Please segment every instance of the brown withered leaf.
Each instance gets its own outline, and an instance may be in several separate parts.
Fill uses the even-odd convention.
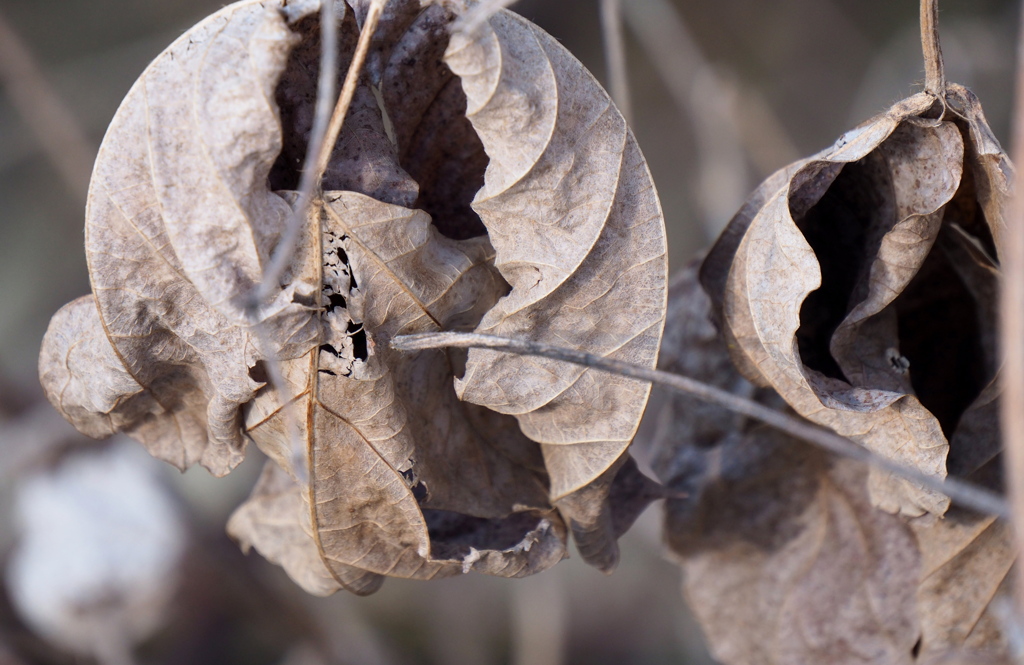
[[[886,456],[939,478],[947,475],[947,458],[964,458],[956,472],[969,472],[991,459],[998,449],[998,435],[989,424],[996,397],[992,385],[996,372],[994,295],[998,278],[997,260],[1010,165],[988,127],[976,98],[963,87],[950,85],[944,101],[922,92],[841,137],[831,149],[785,168],[763,184],[734,218],[705,260],[701,279],[713,300],[716,319],[728,340],[733,360],[750,381],[774,388],[797,413]],[[945,513],[949,499],[887,474],[871,472],[871,500],[887,510],[913,516]]]
[[[93,295],[71,303],[54,316],[40,358],[40,375],[52,402],[79,429],[96,437],[123,430],[142,441],[154,455],[185,468],[198,462],[220,476],[239,463],[251,438],[274,462],[229,525],[233,537],[283,566],[307,591],[372,593],[386,575],[425,579],[475,570],[503,576],[526,576],[562,559],[569,526],[587,560],[606,570],[616,562],[616,540],[658,490],[638,472],[626,452],[648,398],[647,385],[565,365],[495,353],[433,351],[402,355],[388,346],[395,335],[444,330],[473,330],[550,341],[652,367],[663,325],[666,278],[664,226],[653,184],[632,135],[600,86],[555,40],[511,12],[499,12],[474,35],[449,34],[461,3],[396,0],[389,2],[350,110],[280,291],[252,318],[244,306],[291,213],[312,122],[320,49],[319,2],[245,2],[227,7],[190,30],[153,63],[125,99],[104,140],[92,184],[86,227]],[[369,1],[349,2],[339,23],[339,78],[347,69]],[[267,385],[270,358],[279,362],[286,386]]]
[[[670,488],[687,496],[666,502],[666,540],[684,570],[684,591],[706,634],[713,655],[726,665],[828,663],[837,665],[960,662],[1005,663],[1006,645],[989,607],[1014,558],[1006,529],[993,520],[954,508],[943,518],[904,520],[870,505],[866,468],[855,462],[835,457],[715,406],[694,409],[694,399],[676,396],[667,403],[655,466]],[[770,391],[749,385],[728,362],[728,352],[709,318],[713,306],[697,284],[695,266],[673,281],[662,366],[774,405],[782,401]],[[997,465],[989,465],[971,478],[985,484]]]

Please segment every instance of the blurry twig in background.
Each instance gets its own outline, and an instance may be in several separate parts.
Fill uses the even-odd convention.
[[[1002,431],[1007,459],[1005,472],[1018,551],[1024,550],[1024,415],[1019,407],[1024,401],[1024,171],[1018,168],[1024,162],[1024,42],[1018,40],[1016,96],[1012,121],[1012,138],[1011,155],[1018,167],[1006,221],[1005,252],[1001,259],[1003,274],[1000,305],[1001,317],[1001,342],[1003,361],[1001,409]],[[1018,613],[1024,610],[1024,566],[1016,566]],[[1019,33],[1024,37],[1024,13]]]
[[[477,4],[464,13],[455,23],[452,28],[452,32],[462,32],[466,34],[470,34],[477,30],[480,26],[496,13],[502,9],[514,4],[517,0],[481,0]]]
[[[649,58],[679,109],[691,121],[698,150],[699,191],[695,194],[701,209],[702,222],[709,239],[716,237],[749,192],[746,152],[759,169],[772,172],[797,152],[768,105],[753,95],[744,94],[706,60],[675,7],[667,0],[643,0],[626,3],[624,7],[627,20],[648,52]],[[774,158],[769,156],[771,150],[781,154]],[[748,106],[745,116],[739,110]]]
[[[602,34],[609,85],[612,98],[628,124],[632,125],[633,120],[626,62],[626,54],[624,41],[621,0],[600,0]]]
[[[512,597],[512,633],[513,665],[563,665],[565,652],[566,618],[564,589],[560,579],[562,573],[556,568],[539,575],[517,580]]]
[[[738,95],[733,109],[743,143],[751,163],[760,179],[767,177],[783,166],[794,162],[802,157],[799,150],[773,109],[757,89],[750,86],[739,85],[726,77],[726,84],[734,89]]]
[[[301,228],[307,221],[309,209],[351,101],[355,85],[349,81],[361,73],[370,38],[380,13],[379,3],[374,4],[379,8],[367,18],[374,24],[360,35],[361,59],[358,54],[354,56],[345,81],[345,87],[335,106],[335,70],[337,66],[337,19],[333,2],[324,2],[321,6],[321,56],[313,124],[310,133],[299,186],[299,196],[286,228],[269,264],[264,272],[263,280],[252,295],[251,307],[258,308],[279,288],[279,280],[293,259]]]
[[[0,78],[13,104],[24,121],[29,126],[70,192],[81,202],[85,201],[96,149],[87,138],[76,119],[44,76],[31,52],[0,13]]]
[[[698,190],[694,195],[699,204],[702,224],[709,239],[715,238],[744,200],[749,190],[746,161],[733,111],[736,95],[722,80],[706,60],[675,7],[667,0],[645,0],[625,4],[626,18],[646,49],[650,60],[682,114],[692,123],[697,149]]]

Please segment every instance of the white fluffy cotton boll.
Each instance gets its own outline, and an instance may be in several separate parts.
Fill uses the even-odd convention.
[[[124,440],[101,450],[72,454],[57,467],[27,478],[17,489],[15,504],[19,540],[6,572],[6,581],[15,607],[27,623],[50,643],[76,653],[96,656],[103,663],[129,663],[131,647],[160,628],[177,587],[178,573],[186,539],[183,522],[172,496],[158,478],[159,465],[135,443]]]

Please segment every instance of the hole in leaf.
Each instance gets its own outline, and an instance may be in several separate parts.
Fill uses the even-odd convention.
[[[353,353],[355,358],[362,361],[366,361],[368,358],[368,341],[366,332],[364,329],[360,329],[352,334],[353,348]]]
[[[331,293],[327,295],[328,304],[324,311],[329,314],[339,307],[343,309],[347,307],[346,298],[342,295],[337,293]]]

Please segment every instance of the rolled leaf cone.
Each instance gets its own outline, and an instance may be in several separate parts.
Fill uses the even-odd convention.
[[[841,136],[832,147],[780,170],[759,187],[724,231],[704,261],[700,279],[711,298],[715,321],[725,336],[732,360],[748,380],[775,389],[797,413],[896,461],[941,478],[951,470],[965,476],[990,461],[999,451],[994,384],[997,368],[995,299],[1004,213],[1012,167],[989,128],[977,98],[965,88],[950,83],[943,100],[925,92],[903,100],[884,113]],[[910,516],[943,515],[950,504],[947,497],[886,473],[871,472],[871,501],[886,510]]]

